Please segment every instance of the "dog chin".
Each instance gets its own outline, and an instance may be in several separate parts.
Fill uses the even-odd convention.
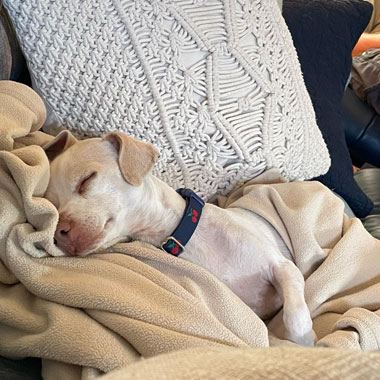
[[[131,239],[124,237],[119,237],[106,242],[102,242],[98,244],[94,247],[89,250],[79,254],[79,256],[86,256],[91,254],[100,253],[107,253],[106,250],[115,244],[129,241]]]
[[[63,247],[59,247],[57,246],[64,254],[67,257],[83,257],[87,256],[96,251],[98,246],[96,245],[93,246],[88,248],[82,251],[78,252],[71,252],[70,250],[66,249]]]
[[[97,250],[98,253],[108,253],[103,251],[105,251],[109,248],[118,243],[124,243],[130,241],[131,239],[127,237],[119,237],[107,242],[104,242]]]
[[[70,257],[84,257],[97,253],[106,253],[105,250],[117,243],[125,242],[131,240],[128,238],[124,237],[120,238],[121,237],[105,242],[100,242],[93,245],[80,252],[77,252],[73,253],[68,250],[66,250],[62,247],[58,247],[64,254],[65,256]]]

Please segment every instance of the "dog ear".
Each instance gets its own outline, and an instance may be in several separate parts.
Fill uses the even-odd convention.
[[[65,131],[60,132],[56,137],[49,142],[42,146],[49,160],[52,161],[53,159],[78,141],[68,130],[63,130]]]
[[[118,161],[121,173],[126,181],[135,186],[141,185],[143,179],[148,173],[151,170],[159,155],[156,149],[149,143],[137,140],[132,137],[119,132],[112,132],[103,137],[103,140],[111,142],[118,154]]]

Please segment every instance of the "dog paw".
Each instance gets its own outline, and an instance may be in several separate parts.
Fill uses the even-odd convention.
[[[285,331],[286,339],[298,344],[305,346],[314,346],[316,336],[313,330],[313,325],[309,310],[305,304],[298,307],[294,307],[291,311],[287,310],[287,313],[284,313],[283,318],[284,323],[285,327]]]
[[[293,334],[286,336],[286,339],[300,345],[305,346],[313,347],[315,344],[316,340],[316,336],[313,330],[311,330],[305,334],[301,335]]]

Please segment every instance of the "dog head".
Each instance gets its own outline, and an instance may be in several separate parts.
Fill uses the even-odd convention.
[[[57,207],[59,214],[59,220],[55,234],[56,245],[69,255],[84,256],[101,247],[108,246],[125,237],[128,230],[128,216],[139,201],[143,180],[150,171],[159,154],[152,145],[135,139],[119,132],[112,132],[101,138],[93,138],[81,141],[76,140],[68,131],[63,131],[43,148],[51,161],[50,168],[50,180],[45,196]]]

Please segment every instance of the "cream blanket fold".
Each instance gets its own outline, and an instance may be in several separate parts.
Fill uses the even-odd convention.
[[[179,351],[149,359],[115,371],[101,378],[101,380],[146,380],[150,379],[159,380],[364,380],[378,380],[380,371],[380,355],[376,353],[363,352],[350,350],[313,348],[280,348],[240,349],[226,347],[220,348],[201,348]]]
[[[44,104],[30,88],[13,82],[0,82],[0,355],[13,357],[34,356],[46,359],[45,379],[75,379],[84,374],[81,367],[92,368],[107,372],[137,361],[142,357],[150,357],[186,348],[219,347],[269,347],[267,326],[227,288],[206,271],[188,262],[166,254],[152,246],[136,242],[119,244],[105,252],[82,258],[61,257],[53,242],[54,231],[58,219],[57,210],[43,196],[49,180],[49,163],[41,146],[52,137],[38,131],[45,117]],[[367,233],[359,220],[346,217],[343,212],[343,203],[320,183],[284,183],[276,171],[270,171],[232,194],[224,205],[245,208],[266,218],[280,233],[306,278],[306,298],[312,314],[320,345],[368,350],[379,350],[380,334],[380,242]],[[282,326],[280,312],[269,324],[269,329],[281,339]],[[272,338],[274,345],[284,343]]]
[[[270,170],[263,175],[249,182],[242,188],[234,192],[222,206],[227,207],[238,207],[252,211],[266,219],[278,231],[290,250],[296,264],[305,276],[305,297],[313,319],[313,327],[319,339],[318,345],[380,351],[380,241],[371,236],[365,229],[358,218],[350,218],[344,214],[344,203],[320,182],[300,182],[284,183],[276,170]],[[267,326],[278,338],[283,335],[281,312]]]

